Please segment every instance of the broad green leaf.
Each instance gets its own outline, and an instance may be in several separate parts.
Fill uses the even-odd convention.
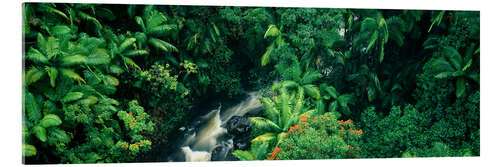
[[[41,111],[41,109],[35,98],[31,93],[26,91],[25,94],[25,108],[27,116],[27,118],[31,121],[35,122],[41,119],[42,115],[40,109]]]
[[[173,45],[169,43],[159,39],[155,38],[150,38],[149,41],[149,43],[155,47],[160,49],[166,52],[178,52],[178,49]]]
[[[90,106],[91,105],[96,104],[98,102],[98,98],[94,96],[89,96],[86,98],[82,99],[77,102],[77,103]]]
[[[369,43],[365,51],[365,53],[368,53],[374,45],[378,38],[378,31],[374,31],[369,40]]]
[[[335,99],[337,99],[339,95],[338,91],[334,88],[336,87],[330,86],[326,86],[325,88],[324,86],[324,91],[326,91],[329,95]]]
[[[150,53],[146,50],[130,50],[132,51],[128,51],[122,54],[125,56],[131,56],[131,57],[135,56],[146,55]]]
[[[35,147],[33,145],[27,144],[23,144],[23,153],[22,151],[23,156],[27,157],[34,156],[35,156],[37,151]]]
[[[66,56],[60,59],[60,61],[61,65],[66,66],[70,66],[74,65],[85,64],[88,60],[89,59],[85,56],[77,54],[78,55]]]
[[[65,97],[61,100],[64,104],[65,103],[81,99],[83,97],[84,93],[80,92],[71,92],[67,94],[65,95],[67,96],[63,96]]]
[[[40,141],[45,142],[47,141],[46,130],[45,128],[38,125],[37,125],[33,127],[33,130],[32,130],[35,135]]]
[[[56,36],[60,37],[67,34],[71,33],[71,29],[67,26],[63,25],[56,25],[58,26],[54,26],[50,29],[50,33],[52,36]]]
[[[58,75],[58,71],[57,68],[53,67],[46,66],[45,69],[45,70],[47,73],[50,79],[50,83],[52,87],[55,87],[56,81]]]
[[[304,74],[303,78],[302,76],[301,84],[311,84],[315,81],[316,81],[322,77],[322,74],[316,71],[306,71]]]
[[[40,121],[40,125],[45,128],[56,126],[59,126],[62,122],[58,115],[52,114],[47,114],[49,115],[45,115],[43,119]]]
[[[105,75],[104,78],[104,82],[107,84],[114,86],[118,86],[119,84],[119,80],[116,78],[110,75]]]
[[[464,78],[459,78],[458,80],[457,78],[456,85],[456,97],[459,98],[457,97],[462,97],[462,96],[465,92],[466,88],[465,83],[466,85],[465,80]]]
[[[325,112],[325,105],[323,101],[324,100],[318,99],[320,100],[316,100],[316,110],[319,112],[316,114],[321,115]]]
[[[71,140],[70,136],[63,130],[61,129],[56,128],[56,129],[49,130],[49,136],[50,136],[49,140],[54,139],[56,139],[58,143],[69,143]]]
[[[338,101],[333,101],[335,102],[331,102],[329,106],[329,111],[332,112],[336,112],[338,109],[338,105],[339,107]]]
[[[30,48],[28,52],[27,54],[26,52],[26,59],[30,60],[36,63],[40,63],[47,64],[49,61],[49,59],[38,50],[33,48]]]
[[[59,69],[62,75],[68,78],[75,80],[79,82],[81,82],[85,83],[85,80],[78,74],[73,71],[74,70],[61,68]]]
[[[311,97],[316,98],[314,99],[319,99],[321,97],[319,88],[317,86],[310,84],[303,86],[306,94]]]
[[[280,130],[281,128],[272,121],[268,119],[260,117],[248,117],[249,121],[253,123],[253,127],[263,131],[276,131],[276,132]]]
[[[271,53],[274,49],[274,43],[269,46],[267,48],[265,52],[261,57],[261,66],[265,66],[270,62],[271,56],[270,58]]]
[[[280,33],[279,29],[274,25],[272,24],[270,25],[269,25],[267,30],[264,35],[264,38],[271,37],[275,37],[279,35]]]
[[[118,53],[121,53],[126,50],[126,49],[134,44],[136,40],[136,38],[128,38],[126,39],[120,44],[118,49]]]
[[[95,24],[98,28],[98,29],[102,29],[102,25],[101,24],[96,18],[85,13],[80,11],[79,13],[78,11],[78,15],[82,18],[83,18],[83,20],[89,21]]]
[[[260,135],[255,138],[251,140],[251,143],[260,142],[269,142],[275,139],[276,139],[276,133],[267,132],[269,133],[265,133],[261,135]]]
[[[32,67],[26,72],[25,77],[25,84],[28,86],[33,83],[39,80],[44,76],[45,76],[46,72],[35,67]]]
[[[240,160],[244,161],[253,160],[257,160],[250,152],[241,150],[236,150],[232,152],[233,155]]]

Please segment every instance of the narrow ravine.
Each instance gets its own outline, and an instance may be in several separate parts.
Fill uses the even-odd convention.
[[[225,126],[231,118],[237,116],[241,117],[250,112],[259,110],[262,106],[259,100],[260,96],[259,91],[248,93],[248,97],[240,103],[221,112],[221,105],[217,108],[212,110],[208,114],[201,116],[193,124],[186,127],[180,127],[184,132],[184,137],[180,139],[179,146],[177,147],[177,151],[168,157],[168,161],[186,161],[191,162],[196,161],[227,160],[234,147],[233,137],[225,135],[229,132],[225,127]],[[213,155],[215,149],[217,150],[217,154]]]

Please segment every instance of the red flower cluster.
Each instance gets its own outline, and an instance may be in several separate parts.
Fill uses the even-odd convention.
[[[278,147],[275,147],[271,153],[271,157],[267,157],[268,160],[279,160],[279,157],[278,159],[277,154],[282,150]]]

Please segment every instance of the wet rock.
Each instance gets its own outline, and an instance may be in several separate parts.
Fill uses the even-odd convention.
[[[229,133],[236,136],[249,134],[250,130],[251,130],[252,124],[247,118],[240,116],[234,116],[227,122],[226,127]]]

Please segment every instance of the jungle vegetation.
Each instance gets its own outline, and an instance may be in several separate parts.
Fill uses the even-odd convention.
[[[168,147],[174,135],[173,130],[188,123],[190,117],[199,114],[192,108],[209,99],[235,97],[249,90],[261,90],[264,94],[261,99],[264,109],[262,114],[248,118],[253,124],[251,146],[248,150],[235,150],[231,153],[241,160],[423,157],[480,156],[479,99],[479,64],[480,60],[479,25],[479,11],[392,10],[303,8],[141,5],[33,3],[24,3],[23,8],[23,115],[22,122],[24,163],[86,163],[155,161],[147,157]]]

